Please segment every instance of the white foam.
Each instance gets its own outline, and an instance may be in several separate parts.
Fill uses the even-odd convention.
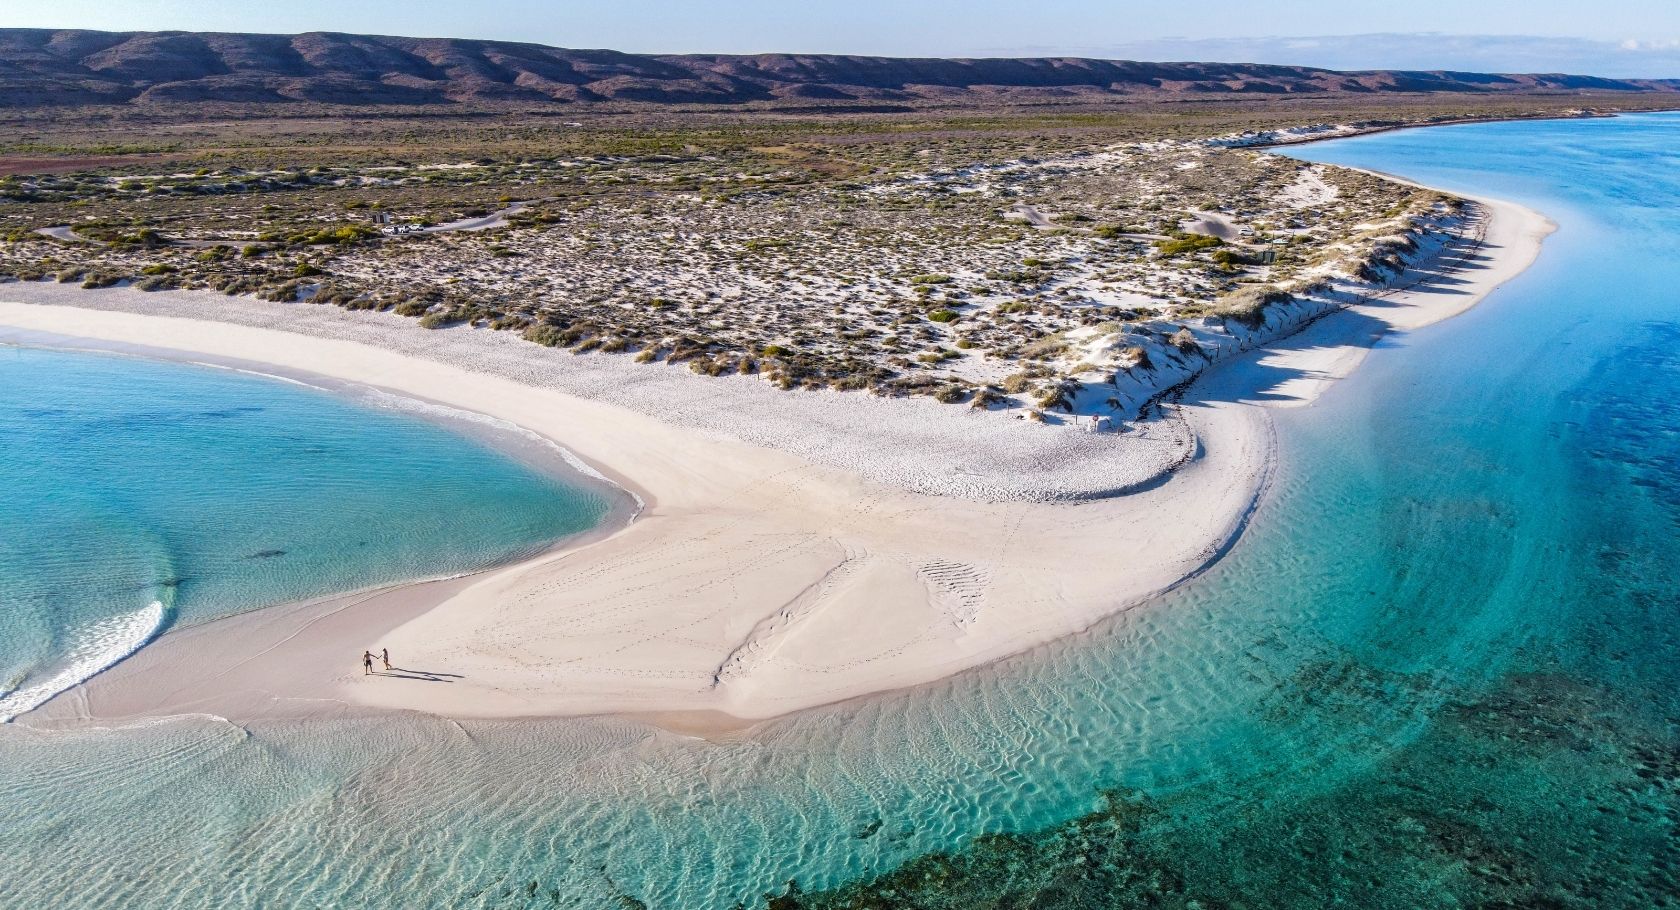
[[[185,362],[192,365],[242,374],[285,383],[324,392],[334,391],[324,386],[317,385],[291,377],[274,373],[232,366],[226,364],[207,361],[193,360],[186,360]]]
[[[586,462],[566,447],[551,438],[510,421],[473,411],[421,400],[366,386],[363,392],[364,401],[385,408],[423,415],[469,421],[483,425],[533,441],[553,451],[571,468],[581,474],[613,487],[629,495],[635,503],[635,513],[632,517],[638,517],[646,503],[639,495],[617,483]]]
[[[74,633],[74,646],[61,668],[47,679],[0,695],[0,723],[9,723],[18,716],[38,707],[57,695],[87,680],[131,655],[153,638],[162,626],[165,610],[162,601],[154,601],[147,607],[130,614],[98,620]]]

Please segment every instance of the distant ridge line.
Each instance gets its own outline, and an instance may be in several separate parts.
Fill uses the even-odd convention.
[[[290,35],[201,32],[117,32],[0,28],[0,106],[302,102],[333,105],[421,105],[496,102],[559,104],[895,104],[1259,96],[1341,96],[1389,93],[1449,93],[1463,95],[1638,93],[1680,93],[1677,79],[1616,79],[1559,74],[1510,74],[1383,70],[1346,72],[1299,66],[1211,63],[1154,63],[1069,57],[1021,58],[905,58],[819,54],[650,55],[490,40],[398,37],[319,32]]]

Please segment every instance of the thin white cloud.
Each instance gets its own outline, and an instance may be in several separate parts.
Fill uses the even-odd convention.
[[[1680,40],[1650,40],[1628,39],[1621,42],[1620,46],[1623,50],[1632,51],[1666,52],[1680,50]]]

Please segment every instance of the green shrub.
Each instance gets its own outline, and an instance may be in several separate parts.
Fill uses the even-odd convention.
[[[322,228],[312,232],[303,232],[292,234],[286,238],[288,242],[297,245],[352,245],[361,241],[379,236],[378,232],[369,226],[356,224],[342,226],[335,229]]]
[[[1178,234],[1169,239],[1155,242],[1156,248],[1166,256],[1175,256],[1220,246],[1224,243],[1220,238],[1208,235],[1194,234]]]
[[[1215,262],[1227,267],[1246,265],[1257,265],[1263,263],[1264,257],[1260,254],[1241,251],[1230,248],[1215,249],[1211,255]]]
[[[938,323],[948,323],[956,320],[960,316],[957,312],[947,309],[938,309],[928,314],[927,318],[931,321]]]
[[[108,238],[111,245],[117,247],[142,246],[149,248],[163,245],[164,241],[162,237],[154,228],[145,227],[128,234],[122,234]]]
[[[523,339],[548,347],[558,347],[563,346],[561,330],[556,326],[544,324],[531,326],[523,332]]]

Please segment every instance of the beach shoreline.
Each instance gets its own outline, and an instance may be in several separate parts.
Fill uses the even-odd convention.
[[[1663,108],[1640,109],[1635,111],[1608,111],[1586,108],[1578,112],[1529,116],[1503,116],[1467,117],[1417,122],[1407,122],[1361,127],[1345,132],[1296,136],[1268,141],[1262,141],[1240,146],[1255,151],[1278,151],[1300,146],[1376,135],[1392,132],[1443,127],[1546,121],[1613,119],[1619,117],[1666,113],[1680,113],[1680,106]],[[1412,181],[1386,174],[1380,175],[1404,184],[1419,185]],[[1345,165],[1337,165],[1354,170],[1366,170]]]
[[[1356,366],[1380,337],[1456,316],[1532,263],[1551,222],[1518,205],[1480,198],[1482,241],[1435,280],[1333,312],[1285,339],[1218,364],[1180,393],[1173,409],[1192,440],[1158,427],[1156,435],[1079,434],[1067,428],[1004,427],[1003,457],[966,459],[973,478],[934,483],[948,453],[914,450],[924,438],[898,427],[929,418],[1018,423],[926,402],[883,401],[851,393],[779,393],[785,424],[840,439],[776,448],[762,434],[790,429],[755,425],[745,439],[718,426],[686,425],[586,395],[589,384],[623,379],[616,365],[524,345],[570,376],[568,392],[529,381],[507,368],[493,332],[401,330],[426,353],[371,344],[392,333],[377,317],[292,304],[12,284],[0,286],[0,325],[12,330],[139,345],[190,357],[234,358],[380,389],[507,421],[562,446],[644,501],[638,519],[601,537],[466,578],[417,583],[261,610],[166,634],[127,660],[20,719],[36,727],[107,723],[185,713],[212,713],[237,722],[370,709],[413,710],[462,719],[627,714],[682,732],[718,732],[815,706],[930,682],[1079,632],[1196,577],[1233,543],[1257,507],[1276,459],[1268,407],[1305,405]],[[765,422],[743,380],[708,379],[640,366],[650,382],[683,383],[717,409]],[[355,663],[363,647],[389,646],[404,675],[363,677]],[[879,451],[903,447],[891,471],[836,467],[870,440]],[[1043,451],[1007,449],[1023,430],[1045,439]],[[1044,467],[1012,488],[1008,480],[1022,459]],[[1125,496],[1091,497],[1104,486],[1137,488]],[[994,430],[963,427],[972,445]]]

